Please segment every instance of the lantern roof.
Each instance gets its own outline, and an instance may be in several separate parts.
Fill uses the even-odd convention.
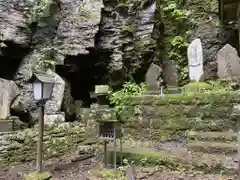
[[[32,83],[37,80],[38,81],[45,83],[55,83],[55,79],[51,76],[44,74],[37,73],[33,73],[32,77],[29,79],[29,82]]]

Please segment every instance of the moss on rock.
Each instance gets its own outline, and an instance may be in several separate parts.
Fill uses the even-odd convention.
[[[176,170],[180,168],[185,169],[191,169],[200,170],[205,173],[217,173],[221,172],[223,174],[235,174],[237,171],[237,169],[232,169],[224,167],[220,160],[215,162],[217,163],[209,163],[209,161],[206,161],[205,156],[204,158],[200,157],[193,157],[186,155],[182,155],[173,154],[163,151],[142,150],[138,149],[131,149],[127,150],[123,150],[122,154],[123,158],[128,160],[128,162],[132,162],[133,161],[135,165],[150,166],[163,166],[173,170]],[[117,158],[118,156],[117,162],[120,163],[120,153],[121,152],[117,151]],[[110,151],[110,155],[109,158],[111,158],[114,151]],[[208,157],[207,159],[211,156],[206,156]]]
[[[25,174],[23,179],[26,180],[50,180],[52,178],[52,174],[49,172],[37,173],[39,172],[34,172],[30,173],[26,175]]]
[[[123,100],[125,105],[157,105],[178,104],[212,104],[231,103],[240,102],[239,93],[239,92],[235,91],[237,92],[231,91],[233,92],[209,92],[201,93],[181,94],[167,94],[164,96],[156,96],[152,95],[144,96],[129,96],[124,98]]]
[[[185,85],[184,85],[182,89],[183,89],[185,93],[194,92],[205,92],[203,91],[208,90],[212,88],[213,87],[209,84],[204,82],[191,82],[189,83]]]
[[[57,124],[45,126],[44,139],[44,159],[48,159],[50,158],[59,156],[66,153],[74,153],[81,148],[81,144],[85,139],[85,129],[78,123],[64,123],[62,124]],[[4,144],[0,153],[0,158],[1,160],[0,165],[5,166],[14,162],[22,162],[34,160],[36,156],[36,143],[38,139],[37,127],[33,129],[26,129],[23,131],[18,131],[6,134],[0,134],[0,138]],[[90,148],[83,152],[88,153],[92,152],[91,148]]]

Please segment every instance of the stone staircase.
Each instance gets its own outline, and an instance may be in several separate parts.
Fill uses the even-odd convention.
[[[237,133],[231,132],[206,132],[194,131],[190,131],[187,136],[188,144],[187,142],[187,147],[189,151],[206,153],[213,154],[217,154],[232,155],[237,153]]]

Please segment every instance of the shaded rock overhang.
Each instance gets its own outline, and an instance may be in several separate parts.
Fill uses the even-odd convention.
[[[220,20],[224,23],[226,23],[232,21],[236,21],[238,17],[237,18],[238,9],[240,2],[239,0],[219,0],[219,12]]]

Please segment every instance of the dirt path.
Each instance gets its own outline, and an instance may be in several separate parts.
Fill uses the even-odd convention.
[[[57,158],[53,158],[43,162],[43,171],[50,171],[53,175],[53,180],[85,180],[89,179],[88,176],[88,171],[94,167],[97,163],[91,158],[82,161],[76,162],[71,162],[71,158],[67,156]],[[0,170],[0,180],[21,180],[24,174],[35,170],[35,162],[31,162],[29,163],[20,164],[12,166],[11,166],[1,169]]]

